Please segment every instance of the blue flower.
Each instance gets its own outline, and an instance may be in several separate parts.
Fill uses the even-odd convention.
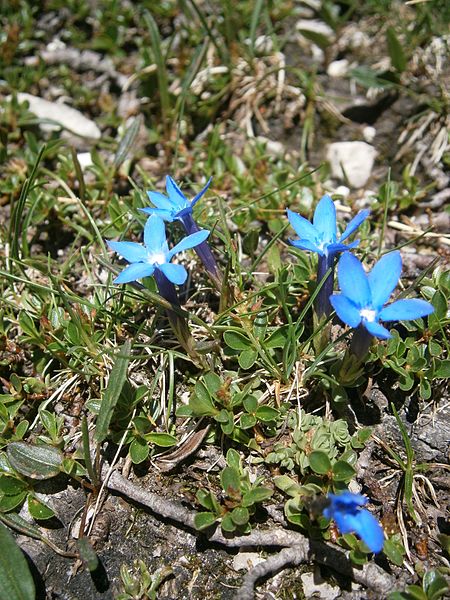
[[[361,224],[370,214],[369,210],[360,211],[348,224],[343,234],[337,239],[336,209],[335,205],[330,196],[324,195],[319,202],[314,213],[313,219],[313,223],[296,213],[288,209],[287,213],[290,223],[300,239],[296,240],[290,240],[291,244],[303,250],[307,250],[315,252],[321,256],[335,255],[337,253],[353,248],[358,245],[359,239],[347,245],[343,243]]]
[[[147,195],[156,208],[147,207],[140,210],[150,215],[156,215],[166,221],[171,222],[175,220],[182,220],[187,214],[191,214],[194,206],[206,192],[210,185],[212,178],[210,178],[204,187],[191,201],[187,199],[171,176],[166,176],[166,188],[167,196],[158,192],[148,191]]]
[[[182,285],[188,276],[184,266],[170,263],[174,255],[187,249],[192,248],[205,241],[209,234],[208,230],[201,230],[186,237],[170,250],[167,243],[164,221],[158,216],[154,215],[148,218],[144,230],[144,245],[125,241],[120,242],[112,241],[107,242],[110,248],[125,258],[130,264],[115,278],[114,283],[127,283],[152,275],[159,270],[171,283]]]
[[[339,531],[341,534],[356,533],[372,552],[377,553],[382,550],[384,542],[384,535],[382,527],[375,517],[366,509],[360,508],[367,504],[368,499],[362,495],[353,493],[347,490],[337,495],[331,494],[328,495],[329,504],[323,511],[324,516],[335,521]]]
[[[383,339],[391,338],[390,332],[380,324],[379,320],[388,321],[413,320],[431,314],[434,310],[433,306],[424,300],[416,299],[404,299],[398,300],[387,306],[383,306],[388,300],[397,284],[402,270],[402,260],[399,252],[395,251],[385,255],[377,262],[369,274],[366,274],[360,261],[350,253],[343,254],[338,265],[338,280],[342,294],[335,294],[330,297],[330,301],[340,319],[349,326],[355,328],[361,325],[373,336]]]
[[[149,207],[141,209],[145,213],[158,216],[164,220],[170,222],[177,220],[181,222],[188,236],[196,233],[200,230],[193,217],[193,207],[196,203],[205,193],[210,185],[212,178],[210,178],[202,190],[191,201],[186,198],[174,180],[170,176],[166,176],[166,186],[167,196],[160,193],[151,191],[147,192],[149,198],[156,208]],[[208,245],[204,240],[196,246],[195,250],[210,276],[218,288],[221,289],[222,278],[211,250]]]

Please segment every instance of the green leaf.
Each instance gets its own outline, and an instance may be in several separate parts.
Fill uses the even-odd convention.
[[[274,420],[278,418],[279,414],[278,410],[274,408],[269,406],[263,405],[264,406],[259,406],[256,412],[256,417],[260,420],[265,422],[269,422]]]
[[[230,496],[235,496],[239,493],[240,489],[240,476],[239,472],[236,468],[227,466],[222,472],[221,475],[221,484],[224,491]]]
[[[336,481],[349,481],[356,473],[354,469],[351,465],[344,461],[340,460],[335,463],[332,468],[333,474],[333,479]]]
[[[431,302],[435,309],[434,314],[433,312],[433,317],[440,321],[446,318],[448,307],[448,303],[446,298],[442,291],[439,290],[434,293]]]
[[[252,414],[245,413],[243,414],[242,414],[239,420],[239,427],[242,429],[247,429],[251,428],[255,426],[257,421],[256,417]]]
[[[264,347],[268,349],[283,348],[286,346],[289,333],[289,329],[287,325],[283,325],[275,330],[264,342]]]
[[[310,467],[315,473],[323,475],[328,474],[332,470],[332,466],[329,457],[324,452],[320,451],[314,451],[308,456]]]
[[[300,485],[292,479],[286,475],[282,475],[273,477],[273,481],[277,488],[281,489],[285,493],[290,496],[294,497],[298,495],[301,489]]]
[[[259,486],[255,488],[244,493],[241,503],[243,507],[248,507],[261,502],[265,500],[273,495],[273,490],[269,488],[261,487],[263,486]]]
[[[127,157],[127,156],[132,148],[140,128],[141,123],[141,119],[138,117],[132,120],[132,124],[126,129],[125,133],[120,142],[115,155],[114,162],[114,166],[117,170]]]
[[[22,504],[26,497],[28,492],[26,490],[15,495],[3,495],[0,499],[0,512],[8,512],[14,509]]]
[[[398,543],[390,539],[385,540],[383,549],[384,553],[391,562],[398,566],[402,566],[404,557],[404,550],[402,546]]]
[[[235,331],[228,331],[224,333],[224,340],[227,345],[228,346],[233,349],[242,351],[243,350],[251,349],[251,342],[243,333],[239,333]]]
[[[145,435],[145,439],[150,442],[158,446],[163,447],[171,447],[177,444],[177,438],[170,434],[165,433],[161,432],[152,432]]]
[[[391,26],[387,30],[387,39],[388,51],[391,61],[393,67],[399,72],[405,71],[407,65],[407,61],[402,47],[396,35],[395,31]]]
[[[216,516],[210,512],[197,512],[194,517],[194,525],[197,530],[202,530],[214,524],[216,520]]]
[[[438,600],[444,596],[449,590],[447,582],[437,570],[432,570],[425,573],[422,583],[424,589],[427,595],[428,600]]]
[[[245,507],[240,506],[232,510],[230,514],[232,521],[238,526],[242,526],[248,523],[250,517],[248,509]]]
[[[228,513],[222,518],[221,525],[223,531],[228,532],[230,533],[235,531],[236,527],[236,525],[231,517],[230,513]]]
[[[235,448],[230,448],[227,452],[226,457],[226,461],[228,466],[233,468],[237,470],[239,473],[241,466],[241,461],[239,452],[234,449]]]
[[[26,559],[17,544],[14,538],[4,525],[0,523],[0,600],[34,600],[36,592],[33,579],[30,572]]]
[[[214,405],[210,394],[208,390],[205,385],[201,381],[197,381],[194,388],[194,392],[191,396],[189,402],[189,406],[192,410],[195,415],[200,416],[215,416],[218,412]]]
[[[139,464],[146,460],[149,454],[149,446],[146,440],[141,437],[135,437],[131,443],[129,449],[130,456],[133,464]]]
[[[95,436],[96,442],[101,443],[107,437],[110,423],[116,406],[127,378],[127,372],[130,359],[131,345],[131,341],[127,340],[119,350],[116,356],[114,364],[112,368],[107,386],[102,398],[100,407],[100,411],[97,419]]]
[[[256,350],[250,349],[243,350],[240,354],[238,358],[238,362],[241,368],[245,370],[251,369],[256,361],[258,354]]]
[[[199,489],[196,494],[196,498],[199,503],[205,508],[212,512],[218,514],[220,511],[220,506],[215,495],[208,491],[201,489]]]
[[[434,378],[450,378],[450,360],[446,359],[441,361],[438,367],[434,373]]]
[[[18,494],[28,489],[28,484],[24,481],[20,480],[15,477],[0,475],[0,494],[9,496],[13,496]]]
[[[311,41],[324,51],[331,44],[330,40],[328,36],[318,32],[307,29],[299,29],[299,31],[303,36]]]
[[[28,494],[28,509],[32,517],[37,520],[46,520],[56,516],[53,510],[31,494]]]
[[[60,472],[63,460],[63,456],[60,450],[51,446],[40,446],[28,444],[24,442],[13,442],[8,445],[7,450],[8,459],[15,470],[21,474],[33,479],[44,480],[55,476]]]
[[[82,537],[78,539],[77,543],[81,559],[91,573],[99,567],[99,560],[97,554],[89,541],[86,537]]]
[[[255,396],[249,395],[244,399],[243,404],[245,410],[249,413],[255,413],[258,407],[258,402]]]
[[[223,382],[221,378],[216,374],[212,372],[208,372],[203,376],[204,383],[210,395],[214,396],[219,390],[223,386]]]

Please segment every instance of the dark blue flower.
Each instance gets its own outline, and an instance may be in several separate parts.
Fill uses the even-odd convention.
[[[120,242],[112,241],[107,242],[110,248],[118,253],[130,263],[115,279],[113,283],[127,283],[150,276],[159,270],[172,283],[182,285],[188,276],[185,267],[177,264],[171,264],[171,260],[175,254],[198,245],[205,241],[209,234],[208,230],[200,230],[186,237],[170,250],[167,243],[164,221],[158,216],[154,215],[148,218],[144,230],[144,245],[125,241]]]
[[[156,208],[147,207],[140,210],[152,216],[158,216],[164,220],[170,222],[177,220],[181,222],[185,230],[188,235],[194,234],[200,231],[198,226],[193,217],[193,207],[209,188],[212,178],[210,178],[204,187],[191,201],[187,199],[171,176],[166,176],[166,186],[167,196],[158,192],[151,191],[147,192],[149,198]],[[215,259],[207,242],[204,241],[195,246],[195,251],[204,265],[207,271],[216,285],[220,290],[222,279]]]
[[[191,201],[187,199],[171,176],[166,176],[166,188],[167,196],[158,192],[148,191],[147,194],[151,202],[156,208],[147,207],[140,210],[150,215],[156,215],[166,221],[171,222],[175,220],[182,220],[187,214],[191,214],[194,206],[206,192],[212,180],[211,176],[204,187]]]
[[[377,553],[382,550],[384,542],[384,535],[382,527],[375,517],[366,509],[362,508],[368,503],[368,499],[362,495],[353,493],[347,490],[337,495],[329,493],[328,498],[329,504],[323,511],[324,516],[335,521],[340,534],[356,533],[372,552]]]
[[[373,336],[383,339],[391,338],[390,332],[380,324],[379,320],[388,321],[413,320],[431,314],[434,310],[433,306],[424,300],[416,299],[406,299],[398,300],[387,306],[383,306],[388,300],[397,284],[402,270],[402,260],[399,252],[395,251],[385,255],[377,262],[369,274],[366,274],[360,261],[350,253],[343,254],[338,265],[338,278],[341,294],[335,294],[330,297],[330,301],[340,319],[349,326],[355,328],[361,325]]]
[[[335,205],[329,195],[324,195],[317,205],[313,218],[313,223],[296,213],[288,209],[287,212],[290,223],[300,239],[296,240],[290,240],[291,244],[303,250],[307,250],[315,252],[321,256],[334,255],[337,253],[353,248],[358,245],[359,239],[349,244],[343,243],[361,224],[370,214],[369,210],[360,211],[348,224],[343,234],[338,239],[337,235],[336,212]]]

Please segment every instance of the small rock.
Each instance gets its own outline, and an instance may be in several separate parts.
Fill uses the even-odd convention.
[[[265,561],[265,559],[261,557],[259,553],[254,552],[250,552],[240,551],[233,559],[232,566],[235,571],[244,570],[249,570],[258,564]]]
[[[330,41],[334,40],[335,35],[331,27],[324,22],[316,19],[300,19],[296,24],[296,28],[301,34],[301,31],[308,31],[322,35],[328,37]]]
[[[90,152],[83,152],[77,154],[77,158],[80,165],[82,171],[83,171],[89,166],[93,165],[92,157]]]
[[[280,142],[269,139],[263,136],[257,136],[257,141],[265,145],[266,150],[268,154],[276,158],[285,156],[285,149],[284,145]]]
[[[339,186],[335,189],[334,194],[338,195],[345,199],[346,198],[348,197],[350,193],[350,189],[346,186],[340,185],[342,186]]]
[[[377,153],[374,147],[364,142],[356,141],[351,142],[339,142],[333,143],[328,146],[326,157],[330,164],[333,177],[347,182],[352,188],[361,188],[366,184],[371,174],[375,157]]]
[[[19,102],[28,102],[30,112],[34,113],[39,119],[47,119],[56,122],[62,127],[68,130],[75,135],[86,138],[99,139],[101,136],[101,132],[97,125],[91,120],[85,117],[80,111],[61,103],[51,102],[42,98],[26,93],[17,94]],[[59,129],[58,125],[51,123],[41,123],[40,128],[46,131],[52,131]]]
[[[300,577],[303,587],[304,598],[317,598],[323,600],[333,600],[340,595],[340,589],[336,586],[332,586],[323,579],[318,569],[313,573],[303,573]]]
[[[365,141],[370,144],[374,139],[376,135],[376,130],[374,127],[370,126],[365,126],[362,132],[365,140]]]
[[[337,78],[344,77],[348,73],[349,65],[349,61],[346,59],[342,59],[340,60],[336,60],[331,62],[328,66],[327,70],[327,74],[331,77]]]

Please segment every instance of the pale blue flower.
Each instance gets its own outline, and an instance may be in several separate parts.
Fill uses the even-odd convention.
[[[208,230],[201,230],[186,237],[169,250],[167,242],[164,222],[158,215],[148,217],[144,230],[144,245],[126,241],[119,242],[113,241],[107,241],[110,248],[118,253],[130,263],[115,279],[113,283],[127,283],[152,275],[159,270],[170,282],[180,285],[186,281],[187,273],[184,266],[170,262],[174,255],[184,250],[192,248],[205,241],[209,234]]]
[[[368,499],[364,496],[347,490],[337,495],[329,493],[328,498],[329,504],[323,511],[324,516],[335,521],[340,534],[356,533],[371,551],[378,554],[383,548],[384,542],[384,535],[382,527],[375,517],[366,509],[362,508],[368,503]]]
[[[341,294],[335,294],[330,297],[330,301],[340,319],[349,326],[355,328],[361,325],[373,336],[383,339],[392,337],[390,333],[379,321],[392,321],[413,320],[430,314],[435,310],[431,304],[421,299],[402,299],[385,306],[398,282],[402,268],[402,262],[400,252],[396,251],[384,255],[375,265],[367,275],[360,261],[350,253],[343,254],[338,265],[338,278]]]
[[[296,240],[290,240],[291,244],[303,250],[315,252],[321,256],[334,255],[340,252],[353,248],[358,245],[359,239],[349,244],[342,243],[355,232],[361,224],[370,214],[369,210],[360,211],[348,224],[343,234],[338,239],[337,235],[336,212],[335,205],[330,196],[324,195],[319,202],[315,210],[312,223],[300,215],[288,209],[287,213],[290,223],[300,239]]]
[[[354,233],[371,212],[367,209],[358,213],[348,224],[343,234],[338,239],[337,234],[336,211],[335,205],[330,196],[326,195],[321,198],[315,210],[312,223],[300,215],[288,209],[287,213],[290,223],[300,239],[296,240],[290,240],[291,244],[300,249],[318,253],[317,282],[321,282],[330,268],[332,272],[325,280],[316,298],[315,308],[319,317],[331,315],[332,310],[329,298],[333,291],[334,285],[334,268],[335,258],[338,253],[354,248],[359,244],[359,239],[348,244],[342,243]]]

